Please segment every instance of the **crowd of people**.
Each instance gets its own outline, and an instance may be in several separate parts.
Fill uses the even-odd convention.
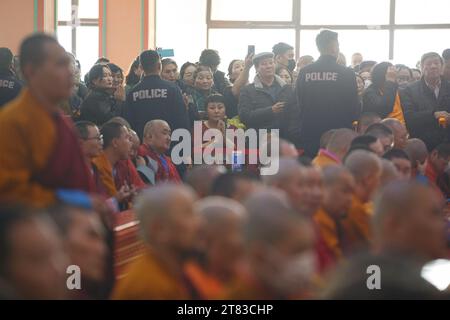
[[[424,53],[416,70],[404,65],[364,60],[361,53],[354,53],[349,67],[339,48],[338,33],[323,29],[315,39],[321,57],[302,56],[296,61],[293,47],[285,43],[274,44],[272,52],[262,52],[231,61],[226,74],[218,69],[221,63],[219,52],[205,48],[197,62],[185,62],[180,68],[173,58],[161,58],[157,50],[144,50],[131,64],[127,74],[107,58],[100,58],[82,80],[79,62],[50,35],[37,33],[23,39],[17,59],[7,47],[0,50],[0,299],[16,299],[332,299],[448,298],[450,289],[443,293],[420,276],[423,266],[430,261],[450,257],[450,215],[446,205],[450,196],[450,51]],[[248,154],[251,150],[239,150],[236,141],[203,137],[210,128],[219,132],[254,129],[280,133],[273,139],[260,141],[259,149],[269,152],[278,163],[278,171],[271,175],[261,175],[264,164],[201,164],[190,161],[179,163],[171,157],[173,131],[184,128],[193,134],[191,156],[212,146]],[[125,215],[138,225],[140,250],[118,244],[118,231]],[[381,290],[371,290],[367,284],[369,265],[381,268]],[[68,268],[75,266],[80,270],[81,284],[75,288],[68,285]],[[117,252],[129,256],[125,272],[117,274]],[[254,66],[256,75],[252,82],[250,72]],[[195,134],[203,135],[197,144]],[[193,129],[200,122],[200,133]],[[271,149],[279,145],[279,153]]]

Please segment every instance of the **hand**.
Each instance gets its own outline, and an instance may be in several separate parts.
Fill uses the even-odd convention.
[[[130,195],[132,195],[129,187],[127,183],[124,184],[117,193],[116,198],[119,203],[120,203],[126,200],[132,196]]]
[[[218,128],[222,133],[223,134],[225,135],[226,126],[225,121],[221,120],[219,120],[218,124]]]
[[[277,102],[276,104],[272,106],[272,109],[273,113],[279,113],[283,111],[286,103],[284,102]]]
[[[245,68],[249,70],[253,65],[253,60],[254,54],[249,54],[245,59],[244,64]]]
[[[145,166],[146,164],[146,162],[144,158],[140,156],[137,156],[136,161],[136,165],[139,166]]]
[[[389,67],[387,70],[385,77],[386,81],[390,81],[395,83],[397,79],[397,73],[394,67]]]
[[[435,112],[434,115],[436,119],[442,118],[442,117],[446,118],[446,119],[450,117],[450,114],[448,112],[444,111],[437,111],[439,112]]]
[[[126,96],[125,89],[123,86],[120,86],[115,90],[114,95],[115,99],[119,101],[124,101],[126,100]]]

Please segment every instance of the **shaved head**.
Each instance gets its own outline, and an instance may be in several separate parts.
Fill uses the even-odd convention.
[[[145,127],[144,128],[144,137],[149,136],[147,135],[152,135],[155,131],[156,130],[163,127],[167,127],[170,128],[169,124],[166,121],[158,119],[156,120],[152,120],[146,123]]]
[[[277,173],[273,175],[269,175],[263,176],[263,181],[269,186],[278,186],[289,181],[293,178],[294,174],[299,172],[303,172],[304,167],[295,159],[287,158],[281,158],[279,161],[279,169]]]
[[[293,225],[306,221],[292,209],[286,196],[283,192],[271,188],[267,188],[256,192],[248,198],[245,204],[249,216],[245,230],[245,236],[248,243],[256,242],[260,243],[273,244],[283,240]]]
[[[330,139],[328,143],[326,148],[330,151],[337,155],[342,159],[349,150],[353,139],[357,137],[357,133],[355,131],[345,128],[335,130]]]
[[[394,135],[394,148],[401,149],[403,150],[406,146],[408,137],[408,132],[406,126],[398,120],[393,118],[386,118],[388,119],[384,119],[381,123],[385,125],[392,130],[392,131]]]
[[[213,183],[217,177],[226,172],[225,168],[221,166],[207,165],[194,166],[195,167],[187,172],[186,177],[186,183],[192,187],[197,193],[198,197],[202,198],[210,195]]]
[[[421,140],[416,138],[412,138],[414,139],[409,139],[406,144],[406,146],[404,150],[408,155],[413,165],[413,168],[416,168],[418,164],[424,164],[428,156],[428,150],[425,143]]]
[[[381,161],[379,157],[372,153],[367,151],[357,150],[350,153],[347,157],[345,161],[345,165],[353,175],[356,181],[359,181],[372,174],[377,171],[381,171]]]
[[[380,179],[380,186],[384,186],[400,178],[398,170],[392,162],[386,159],[381,159],[382,171],[382,173]]]
[[[223,197],[217,196],[212,196],[199,201],[196,205],[199,212],[202,216],[204,223],[208,229],[212,230],[219,232],[226,232],[226,228],[227,224],[230,220],[243,220],[246,216],[246,212],[245,207],[238,202],[234,200]]]
[[[375,199],[374,206],[373,226],[375,238],[376,250],[380,252],[391,252],[409,255],[425,262],[434,259],[440,258],[446,255],[446,225],[443,210],[445,202],[432,188],[416,182],[394,182],[385,187],[378,195]]]

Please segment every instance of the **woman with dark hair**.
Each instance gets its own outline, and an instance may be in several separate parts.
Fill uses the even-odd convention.
[[[180,71],[180,80],[181,80],[189,87],[194,87],[194,75],[196,71],[197,67],[197,65],[188,61],[181,66]]]
[[[130,67],[127,75],[125,81],[126,85],[125,90],[127,94],[140,80],[143,72],[141,66],[140,67],[139,57],[137,57],[132,63]]]
[[[180,89],[184,95],[186,92],[186,85],[183,81],[179,80],[178,65],[173,59],[167,58],[161,60],[162,69],[161,72],[161,78],[164,80],[175,83]]]
[[[81,105],[81,109],[80,120],[91,121],[100,127],[101,126],[112,118],[121,115],[121,106],[113,96],[114,89],[113,88],[113,77],[110,68],[106,65],[97,64],[92,67],[88,74],[88,84],[89,92],[86,98]]]
[[[278,66],[276,69],[275,73],[288,85],[292,85],[293,83],[293,78],[291,73],[288,69],[287,67],[282,66]]]
[[[388,62],[382,62],[374,66],[371,73],[371,78],[372,84],[365,90],[363,97],[363,112],[373,112],[378,114],[382,118],[394,118],[405,124],[404,116],[398,91],[397,76],[397,72],[394,66]]]
[[[113,93],[116,100],[120,102],[124,102],[126,98],[126,95],[124,85],[123,86],[124,80],[124,76],[123,71],[120,67],[113,63],[109,63],[108,66],[110,69],[112,74],[113,80],[113,87],[114,93]]]
[[[395,66],[397,71],[397,84],[399,85],[399,89],[404,89],[410,83],[414,81],[413,76],[413,74],[410,68],[405,65],[401,64],[399,64]]]

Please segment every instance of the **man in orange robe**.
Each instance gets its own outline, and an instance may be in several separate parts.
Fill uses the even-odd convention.
[[[4,107],[0,113],[0,201],[15,202],[38,207],[46,207],[56,202],[58,191],[70,192],[77,190],[88,192],[94,191],[94,184],[87,165],[84,160],[72,123],[62,115],[59,109],[59,104],[70,97],[73,85],[73,73],[68,55],[53,37],[43,34],[35,34],[25,39],[21,45],[20,54],[21,67],[28,87],[23,90],[20,96]]]
[[[183,267],[190,252],[199,245],[197,239],[200,223],[200,216],[194,207],[195,196],[192,190],[183,186],[165,185],[157,188],[151,188],[144,192],[137,202],[136,213],[140,221],[140,227],[143,234],[146,247],[144,254],[133,262],[130,266],[125,277],[119,280],[114,290],[112,298],[121,300],[136,299],[156,300],[165,299],[175,300],[197,298],[198,296],[189,284],[183,271]]]
[[[346,155],[350,148],[352,140],[358,135],[355,131],[348,129],[344,128],[335,130],[330,139],[325,149],[320,149],[318,155],[313,159],[313,164],[319,167],[323,168],[330,165],[334,165],[341,164],[344,157]]]
[[[346,168],[341,166],[329,166],[323,170],[324,192],[324,200],[321,208],[314,216],[314,221],[318,227],[318,231],[326,246],[333,255],[335,264],[343,259],[346,251],[346,247],[347,243],[344,231],[342,225],[342,220],[348,213],[352,204],[352,198],[355,186],[354,178]]]
[[[345,165],[352,174],[355,180],[355,189],[351,208],[348,215],[343,222],[345,233],[348,239],[350,247],[352,251],[356,250],[365,249],[370,245],[372,238],[372,232],[370,222],[372,214],[372,199],[379,186],[381,174],[381,160],[374,154],[366,151],[358,150],[353,152],[346,158]]]

